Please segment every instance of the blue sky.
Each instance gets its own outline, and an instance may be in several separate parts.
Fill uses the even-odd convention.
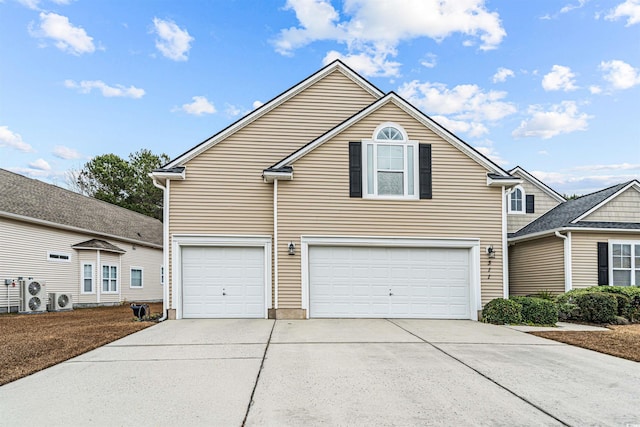
[[[112,152],[124,157],[142,148],[176,157],[338,57],[384,91],[395,91],[447,128],[507,169],[520,165],[561,193],[583,194],[640,176],[640,0],[588,1],[374,0],[235,0],[231,1],[165,0],[0,0],[0,167],[65,187],[69,170],[78,169],[94,156]]]

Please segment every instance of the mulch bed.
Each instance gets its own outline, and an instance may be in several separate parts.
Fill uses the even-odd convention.
[[[147,321],[136,321],[129,303],[121,306],[78,309],[66,312],[51,312],[39,314],[0,314],[0,361],[0,386],[79,355],[155,324]],[[162,313],[162,303],[149,304],[151,314]]]
[[[634,325],[616,326],[608,326],[609,331],[570,331],[530,332],[534,335],[576,346],[623,358],[634,361],[640,362],[640,324],[632,324]]]

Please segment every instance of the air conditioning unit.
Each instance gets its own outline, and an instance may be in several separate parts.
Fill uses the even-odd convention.
[[[73,308],[72,298],[72,294],[66,293],[49,293],[50,300],[49,309],[51,311],[57,311],[72,310]]]
[[[22,282],[22,291],[21,312],[41,312],[46,311],[47,303],[47,294],[44,281],[40,281],[29,279]]]

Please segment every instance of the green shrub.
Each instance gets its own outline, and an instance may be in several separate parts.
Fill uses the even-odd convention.
[[[519,303],[522,307],[521,313],[523,322],[528,324],[545,325],[555,325],[558,320],[558,309],[555,303],[552,301],[540,298],[516,296],[511,298],[515,302]]]
[[[575,320],[580,320],[580,309],[577,304],[566,302],[568,303],[556,303],[558,310],[558,318],[560,321]]]
[[[555,300],[555,294],[548,290],[543,290],[526,296],[531,297],[533,297],[542,299],[547,300],[551,300],[551,301]]]
[[[482,319],[484,323],[501,324],[518,324],[522,322],[522,316],[521,314],[522,306],[513,300],[498,298],[488,302],[485,306],[482,313]]]
[[[617,314],[623,316],[632,321],[640,319],[640,287],[630,286],[594,286],[592,287],[572,290],[564,294],[558,295],[555,300],[561,310],[560,317],[571,310],[562,310],[563,304],[576,304],[576,298],[581,295],[599,293],[610,294],[616,297],[618,305]],[[628,297],[628,300],[623,297]]]
[[[617,315],[617,298],[608,292],[593,292],[580,294],[575,297],[575,303],[580,307],[580,317],[583,321],[598,323],[609,323],[614,322]]]

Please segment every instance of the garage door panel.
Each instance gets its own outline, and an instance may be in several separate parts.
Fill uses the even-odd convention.
[[[264,317],[264,247],[210,247],[182,247],[182,280],[183,318],[201,318],[248,317],[259,318]]]
[[[451,248],[336,247],[312,246],[309,251],[310,317],[403,317],[470,318],[469,276],[469,249]]]

